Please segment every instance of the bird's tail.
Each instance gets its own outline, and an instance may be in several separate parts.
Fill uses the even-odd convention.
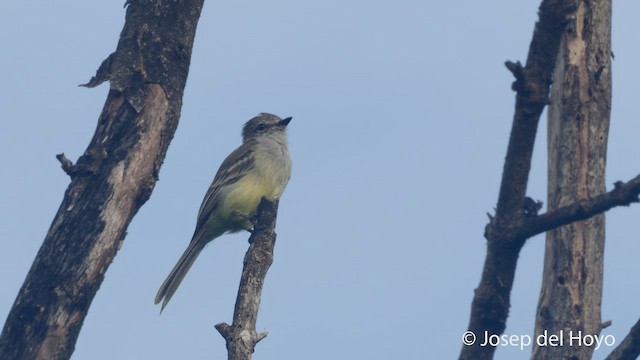
[[[160,288],[155,299],[155,304],[162,302],[161,313],[173,295],[198,256],[204,247],[203,243],[199,241],[191,241],[188,247],[182,255]]]

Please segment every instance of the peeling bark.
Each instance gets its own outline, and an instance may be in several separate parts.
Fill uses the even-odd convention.
[[[0,337],[0,359],[69,359],[72,353],[85,316],[108,268],[125,238],[128,225],[139,209],[148,199],[158,178],[158,173],[178,123],[196,27],[202,6],[202,0],[154,1],[128,1],[126,20],[116,51],[105,60],[87,86],[94,87],[105,81],[110,81],[110,90],[94,135],[87,149],[74,166],[63,154],[57,156],[64,170],[72,180],[42,245],[9,314]]]
[[[605,193],[605,165],[611,103],[611,1],[580,1],[569,32],[565,33],[557,61],[548,119],[548,154],[549,158],[548,187],[548,207],[550,212],[560,207]],[[536,335],[546,331],[552,334],[560,334],[561,329],[566,336],[582,331],[582,335],[600,335],[604,247],[604,213],[591,218],[558,228],[547,233],[543,282],[536,319]],[[594,349],[587,346],[534,346],[532,359],[589,359]],[[570,344],[567,337],[565,343]]]

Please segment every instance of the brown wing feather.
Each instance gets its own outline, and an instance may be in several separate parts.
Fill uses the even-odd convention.
[[[218,205],[217,193],[220,188],[237,182],[247,171],[253,167],[254,159],[252,156],[254,140],[249,140],[232,152],[223,162],[217,172],[211,185],[204,198],[199,211],[195,234],[202,227],[214,211]]]

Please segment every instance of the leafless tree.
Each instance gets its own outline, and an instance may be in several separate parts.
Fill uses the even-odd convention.
[[[95,133],[86,151],[74,164],[62,154],[57,156],[71,181],[61,205],[12,308],[0,336],[0,359],[67,359],[71,357],[84,319],[108,268],[125,238],[128,225],[142,205],[148,200],[158,178],[158,173],[178,124],[196,28],[204,0],[132,0],[127,2],[126,21],[116,51],[104,61],[93,78],[85,86],[94,87],[106,81],[110,82],[110,90]],[[259,206],[245,261],[232,324],[221,323],[215,326],[226,340],[230,360],[250,360],[256,343],[265,337],[267,333],[257,333],[255,328],[263,281],[272,262],[276,235],[274,231],[278,204],[263,199]]]
[[[94,87],[108,80],[110,89],[94,135],[84,154],[74,164],[62,154],[58,155],[64,170],[71,178],[65,196],[9,314],[0,337],[0,359],[68,359],[71,355],[87,312],[108,268],[125,238],[128,225],[141,206],[148,200],[158,178],[158,173],[178,123],[197,24],[204,0],[161,0],[155,1],[133,0],[127,2],[126,20],[116,51],[106,59],[86,86]]]
[[[583,335],[598,335],[603,326],[599,315],[602,295],[604,239],[604,211],[637,202],[640,191],[640,175],[627,182],[616,182],[613,189],[606,193],[604,174],[611,102],[611,0],[542,0],[526,64],[507,62],[506,66],[515,76],[516,106],[496,211],[486,228],[487,252],[480,284],[475,291],[468,330],[477,336],[504,334],[509,311],[511,290],[520,251],[528,238],[547,231],[547,239],[543,286],[536,315],[536,333],[561,334],[559,330],[579,332]],[[550,104],[548,114],[549,173],[547,213],[538,214],[542,204],[527,197],[526,192],[537,126],[543,109]],[[532,359],[589,359],[594,347],[584,346],[534,346]],[[640,354],[638,330],[636,325],[629,335],[609,357],[613,359],[634,359]],[[492,359],[496,348],[471,341],[461,349],[460,359]]]

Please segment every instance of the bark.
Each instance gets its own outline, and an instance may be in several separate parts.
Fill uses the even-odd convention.
[[[532,210],[525,197],[538,121],[548,99],[555,59],[559,48],[560,41],[569,17],[575,10],[577,1],[544,0],[539,9],[539,17],[530,46],[526,65],[524,68],[518,63],[507,62],[507,66],[516,78],[512,88],[516,91],[516,105],[503,173],[496,213],[486,228],[487,252],[480,282],[473,299],[468,330],[478,338],[486,332],[490,335],[499,335],[504,332],[510,305],[510,295],[513,283],[518,256],[526,238],[519,233],[527,217],[536,213],[538,208],[534,205]],[[482,347],[479,340],[471,344],[464,344],[461,350],[460,359],[492,359],[496,347],[488,346]]]
[[[557,60],[548,119],[548,207],[550,211],[566,205],[601,194],[605,192],[605,167],[611,100],[611,0],[589,1],[584,0],[579,3],[569,31],[565,33]],[[598,335],[602,327],[601,316],[604,246],[604,213],[591,218],[558,228],[547,233],[543,281],[536,319],[536,335],[541,334],[545,331],[549,334],[564,334],[566,346],[535,346],[531,356],[536,359],[589,359],[595,347],[576,345],[575,339],[572,344],[569,335]]]
[[[148,199],[158,178],[158,173],[178,123],[196,27],[203,0],[127,1],[126,21],[116,51],[103,62],[96,75],[86,86],[92,87],[109,80],[110,90],[94,135],[87,149],[74,166],[63,154],[58,156],[63,168],[72,177],[65,196],[9,314],[0,337],[0,359],[69,359],[72,353],[85,316],[108,268],[125,238],[127,226],[139,209]]]
[[[546,213],[541,215],[537,215],[527,219],[518,233],[518,236],[529,238],[536,235],[576,221],[588,219],[595,215],[603,213],[614,207],[621,206],[629,206],[630,204],[639,202],[640,186],[640,174],[627,182],[617,181],[614,185],[613,189],[606,193],[582,200],[577,201],[559,208],[551,210]]]
[[[259,309],[262,289],[267,272],[273,261],[273,254],[276,238],[275,227],[277,214],[278,200],[273,203],[263,198],[258,207],[255,229],[249,240],[250,246],[245,255],[242,274],[235,306],[232,325],[221,323],[214,325],[225,340],[228,353],[228,360],[250,360],[256,344],[267,336],[267,332],[257,333],[256,328],[257,317]]]
[[[640,355],[640,319],[634,325],[627,336],[623,340],[611,353],[605,360],[633,360],[637,359]]]

